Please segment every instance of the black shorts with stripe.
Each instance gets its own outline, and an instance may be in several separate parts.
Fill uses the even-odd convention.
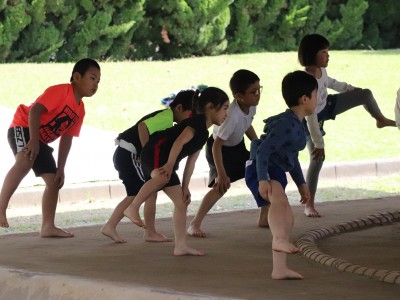
[[[115,150],[113,157],[114,168],[118,171],[119,177],[122,181],[125,187],[128,196],[136,196],[143,185],[145,181],[145,178],[142,171],[140,162],[136,160],[133,154],[129,151],[119,146]]]
[[[48,145],[42,142],[39,143],[40,147],[39,152],[34,161],[32,168],[36,177],[38,177],[43,174],[50,173],[55,174],[57,170],[56,163],[53,154],[54,149]],[[8,141],[11,148],[14,154],[15,155],[23,150],[26,145],[30,139],[29,128],[19,126],[8,128]]]

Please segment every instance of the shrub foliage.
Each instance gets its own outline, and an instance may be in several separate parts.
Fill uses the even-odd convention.
[[[88,56],[101,60],[114,60],[169,59],[182,57],[265,51],[280,51],[295,50],[301,38],[306,34],[315,32],[327,36],[333,49],[375,49],[398,48],[400,43],[400,0],[225,0],[97,0],[32,0],[28,1],[10,0],[0,0],[0,62],[21,62],[25,61],[38,62],[57,61],[64,62],[73,61]]]

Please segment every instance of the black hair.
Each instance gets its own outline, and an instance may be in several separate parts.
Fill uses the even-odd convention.
[[[239,69],[241,70],[236,71],[233,75],[229,82],[230,88],[233,94],[240,93],[244,94],[250,85],[258,81],[260,81],[259,77],[257,75],[251,71],[243,69]]]
[[[289,108],[299,105],[299,98],[304,95],[310,98],[313,91],[318,88],[318,83],[314,76],[310,75],[304,71],[295,71],[290,73],[289,73],[283,78],[282,83],[282,95],[286,103]]]
[[[169,106],[172,110],[173,109],[178,105],[181,104],[184,111],[188,110],[192,110],[193,96],[194,98],[195,92],[194,90],[182,90],[175,96],[174,100],[170,103],[169,102]]]
[[[320,50],[329,48],[330,45],[327,39],[321,35],[317,34],[310,34],[304,36],[300,43],[298,50],[298,60],[302,66],[308,66],[315,65],[316,61],[316,55]]]
[[[229,97],[228,96],[225,92],[218,88],[214,87],[208,87],[201,92],[197,89],[193,98],[193,113],[196,114],[204,114],[207,103],[211,103],[217,110],[223,106],[225,102],[229,101]]]
[[[77,72],[83,76],[89,68],[93,67],[98,69],[99,70],[100,70],[100,66],[99,65],[95,60],[89,58],[85,58],[80,60],[74,65],[71,76],[70,81],[71,83],[73,80],[73,75],[76,71]]]

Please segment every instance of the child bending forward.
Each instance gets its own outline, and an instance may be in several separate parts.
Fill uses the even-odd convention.
[[[246,168],[246,179],[255,178],[258,182],[258,189],[256,184],[247,181],[248,187],[253,187],[252,192],[256,199],[259,197],[271,203],[268,214],[268,220],[273,239],[272,244],[273,262],[272,279],[302,279],[302,275],[288,268],[286,262],[286,254],[298,253],[299,249],[288,240],[295,220],[285,192],[287,181],[285,172],[289,172],[297,186],[301,196],[301,203],[306,203],[310,197],[309,190],[305,182],[298,158],[298,152],[306,147],[306,138],[303,123],[304,117],[313,113],[317,102],[317,82],[314,77],[302,71],[296,71],[286,75],[282,82],[282,95],[289,109],[284,112],[269,118],[265,120],[264,134],[258,139],[251,142],[250,159]]]
[[[208,128],[214,124],[221,125],[226,118],[229,105],[229,100],[227,94],[218,88],[210,87],[200,93],[197,91],[194,97],[193,104],[193,116],[168,129],[156,133],[150,136],[148,143],[143,148],[141,157],[142,169],[148,181],[143,186],[138,193],[132,203],[133,209],[124,212],[136,225],[144,227],[145,226],[140,217],[139,211],[141,204],[153,194],[162,189],[173,202],[175,207],[173,217],[175,236],[175,242],[174,255],[178,256],[183,255],[204,255],[204,253],[195,249],[189,247],[186,243],[186,220],[187,206],[191,201],[191,197],[189,189],[189,183],[195,166],[195,162],[209,135]],[[180,161],[187,156],[187,159],[182,180],[182,185],[176,171]]]

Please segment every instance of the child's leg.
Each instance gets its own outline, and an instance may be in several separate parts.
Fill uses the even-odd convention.
[[[157,175],[146,182],[142,187],[139,192],[136,196],[131,205],[129,211],[125,211],[124,213],[132,222],[140,227],[146,227],[141,218],[139,211],[142,204],[154,193],[155,193],[163,187],[164,187],[168,180],[166,177]]]
[[[55,220],[55,216],[58,199],[59,191],[57,184],[54,180],[56,175],[52,173],[46,173],[41,175],[46,185],[43,195],[42,200],[42,225],[40,233],[41,237],[73,237],[73,234],[56,227],[54,222]]]
[[[153,193],[145,202],[144,207],[144,219],[146,225],[144,235],[144,239],[149,242],[171,242],[173,239],[168,238],[162,234],[158,233],[155,228],[155,221],[156,207],[157,193]],[[135,209],[131,204],[125,211],[125,217],[131,218],[135,213]]]
[[[180,185],[173,186],[164,188],[164,191],[174,203],[174,207],[173,220],[174,224],[175,240],[174,255],[178,256],[187,255],[205,255],[205,253],[195,249],[189,247],[186,242],[186,227],[187,209],[187,205],[183,201],[183,196],[182,189]]]
[[[287,263],[287,253],[272,251],[273,261],[273,268],[271,276],[271,278],[275,280],[296,279],[303,279],[302,275],[288,268]]]
[[[203,220],[207,214],[219,199],[221,199],[224,194],[220,193],[217,188],[212,188],[204,197],[196,214],[192,221],[191,221],[188,230],[187,228],[187,233],[192,236],[195,237],[201,237],[203,238],[207,236],[205,232],[203,232],[200,228]]]
[[[269,227],[268,218],[268,214],[270,205],[268,203],[267,205],[260,207],[260,209],[258,221],[257,223],[258,227]]]
[[[120,243],[124,243],[127,241],[119,237],[118,233],[116,232],[116,228],[118,224],[122,219],[124,216],[124,212],[129,206],[131,204],[135,197],[133,196],[126,196],[116,207],[107,223],[102,226],[101,231],[102,234],[110,238],[116,242]]]
[[[356,90],[344,93],[337,94],[337,101],[334,112],[336,116],[337,115],[357,106],[363,105],[365,109],[369,112],[372,117],[376,119],[376,125],[379,129],[387,126],[391,126],[396,127],[396,124],[394,120],[387,119],[381,112],[377,103],[372,93],[369,89],[362,89],[360,90]]]
[[[8,206],[10,199],[14,193],[25,176],[28,174],[32,167],[34,161],[31,161],[27,158],[25,158],[25,152],[20,152],[15,155],[16,161],[12,167],[7,174],[4,180],[0,195],[0,227],[9,227],[6,215],[6,210]]]
[[[293,214],[286,195],[281,184],[278,181],[272,180],[270,182],[272,190],[272,194],[268,197],[271,203],[268,216],[270,228],[273,237],[272,244],[272,250],[279,252],[292,253],[296,253],[300,250],[289,241],[291,231],[294,223],[294,219]]]
[[[314,160],[311,154],[314,148],[314,145],[311,140],[307,140],[307,147],[310,154],[310,159],[306,177],[306,181],[310,191],[310,197],[309,201],[305,205],[305,215],[308,217],[321,217],[320,213],[315,209],[315,198],[317,190],[319,175],[321,169],[323,165],[323,161]]]

